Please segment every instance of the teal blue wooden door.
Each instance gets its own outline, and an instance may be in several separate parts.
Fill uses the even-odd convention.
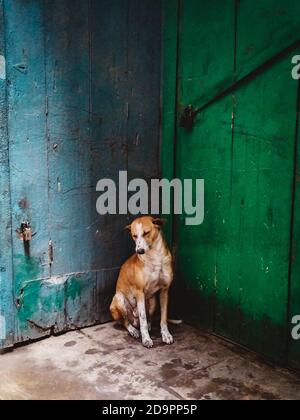
[[[160,79],[160,3],[116,0],[63,1],[9,0],[3,2],[4,33],[3,39],[6,62],[6,83],[3,82],[3,98],[8,110],[3,113],[3,126],[7,128],[6,136],[2,136],[1,150],[9,152],[3,155],[1,191],[7,187],[7,224],[5,246],[0,265],[5,265],[6,301],[2,304],[7,332],[1,342],[3,346],[109,320],[108,308],[120,265],[131,251],[129,238],[123,228],[128,222],[127,216],[99,216],[96,211],[96,185],[99,179],[109,177],[117,181],[119,170],[127,170],[130,176],[137,175],[145,178],[158,177]],[[30,222],[33,235],[32,239],[26,247],[17,232],[23,221]],[[0,211],[2,217],[5,209]]]

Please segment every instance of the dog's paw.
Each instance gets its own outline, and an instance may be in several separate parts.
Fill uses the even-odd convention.
[[[164,343],[169,345],[174,343],[174,341],[173,337],[170,333],[169,331],[162,331],[162,340]]]
[[[142,339],[143,346],[147,348],[152,348],[153,346],[153,342],[151,338],[150,337],[148,338],[149,337]]]
[[[128,327],[128,331],[129,333],[133,338],[138,339],[140,337],[140,333],[139,332],[136,328],[131,325]]]

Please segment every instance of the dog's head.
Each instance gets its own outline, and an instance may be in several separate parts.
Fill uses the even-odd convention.
[[[130,231],[132,237],[135,242],[136,246],[136,252],[139,254],[144,254],[150,249],[157,238],[160,232],[161,226],[165,224],[165,220],[149,216],[145,216],[135,219],[131,224],[125,227]]]

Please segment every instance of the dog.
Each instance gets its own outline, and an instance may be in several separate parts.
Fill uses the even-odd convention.
[[[168,309],[169,289],[172,283],[173,279],[172,256],[162,235],[161,228],[165,221],[159,218],[155,218],[150,216],[143,216],[132,222],[132,224],[126,227],[130,232],[135,244],[135,249],[136,253],[125,262],[121,268],[116,287],[116,293],[113,299],[110,307],[111,315],[115,321],[121,321],[131,336],[137,339],[141,336],[143,345],[148,348],[153,347],[153,342],[148,331],[151,331],[151,320],[156,308],[156,299],[155,295],[159,290],[160,294],[161,316],[161,323],[160,321],[162,341],[167,344],[172,344],[174,340],[168,328]]]

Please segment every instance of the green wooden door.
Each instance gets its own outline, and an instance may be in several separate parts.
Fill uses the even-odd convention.
[[[175,151],[173,176],[181,178],[205,179],[205,219],[202,225],[195,227],[185,226],[185,215],[174,220],[174,238],[177,260],[177,277],[187,317],[211,330],[281,362],[287,362],[290,348],[290,364],[300,367],[299,343],[290,340],[291,316],[300,312],[299,285],[299,257],[296,253],[299,229],[294,228],[294,242],[291,243],[291,230],[295,222],[299,224],[299,191],[295,201],[297,136],[298,84],[291,76],[293,55],[299,54],[300,24],[300,2],[261,0],[254,6],[250,0],[233,1],[182,0],[177,3],[176,13],[170,11],[170,2],[166,2],[165,13],[166,30],[165,61],[177,61],[177,116],[170,114],[171,104],[172,72],[163,74],[166,82],[165,95],[164,153],[172,148],[170,119],[175,120]],[[190,104],[200,109],[191,132],[179,126],[180,116],[185,106]],[[166,174],[170,177],[170,165],[163,162]]]

